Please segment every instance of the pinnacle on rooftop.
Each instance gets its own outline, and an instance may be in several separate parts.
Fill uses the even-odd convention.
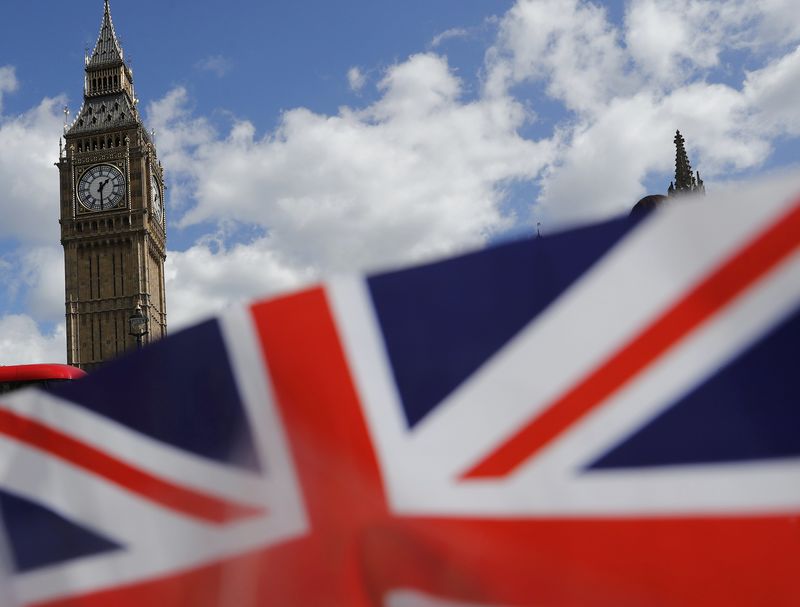
[[[677,131],[674,140],[676,148],[675,173],[675,181],[669,184],[668,195],[673,196],[678,194],[699,193],[706,193],[703,182],[698,171],[695,176],[692,172],[692,168],[685,147],[685,141],[679,130]]]

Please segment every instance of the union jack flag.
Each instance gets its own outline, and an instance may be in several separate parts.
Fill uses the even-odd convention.
[[[800,605],[800,202],[784,183],[667,207],[642,219],[628,218],[507,245],[411,269],[369,276],[342,278],[287,296],[255,303],[171,336],[76,383],[9,395],[0,405],[0,501],[12,571],[4,586],[19,604],[33,606],[224,606],[598,605]]]

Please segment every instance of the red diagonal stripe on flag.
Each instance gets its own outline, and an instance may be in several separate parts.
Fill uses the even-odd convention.
[[[512,436],[479,462],[460,476],[464,479],[494,478],[507,476],[573,424],[593,410],[715,314],[725,307],[796,250],[800,243],[800,199],[789,211],[719,266],[676,303],[596,369],[547,407]]]
[[[92,474],[103,478],[146,499],[183,514],[215,524],[222,524],[248,517],[265,514],[264,509],[229,501],[178,485],[141,470],[46,425],[7,410],[0,410],[0,433],[68,462]]]

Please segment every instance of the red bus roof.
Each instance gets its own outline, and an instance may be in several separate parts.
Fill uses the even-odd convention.
[[[25,382],[55,380],[73,380],[86,376],[86,373],[80,369],[66,364],[29,364],[23,365],[0,366],[0,382]]]

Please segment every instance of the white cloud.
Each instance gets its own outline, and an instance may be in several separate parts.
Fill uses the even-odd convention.
[[[462,84],[441,55],[418,54],[388,69],[378,85],[380,99],[361,109],[343,108],[336,116],[320,115],[299,107],[283,114],[278,130],[259,138],[254,125],[242,120],[221,137],[188,110],[186,91],[173,91],[158,107],[173,140],[177,170],[196,204],[181,217],[182,225],[231,221],[260,226],[267,236],[216,254],[201,248],[182,258],[176,269],[176,288],[200,261],[222,275],[246,254],[262,261],[266,281],[257,288],[297,284],[320,272],[391,265],[425,258],[485,242],[486,236],[507,229],[516,219],[501,212],[507,184],[515,180],[539,183],[541,213],[548,227],[627,212],[638,197],[646,193],[643,184],[652,173],[669,175],[673,167],[672,137],[676,128],[683,130],[694,165],[713,179],[760,165],[770,154],[773,136],[797,132],[797,52],[783,55],[744,76],[740,87],[707,79],[707,70],[718,65],[725,49],[761,49],[768,10],[755,11],[739,0],[726,7],[712,0],[635,0],[628,5],[625,23],[613,24],[604,8],[584,0],[521,0],[499,21],[497,42],[487,53],[483,94],[472,102],[462,100]],[[518,135],[530,115],[513,96],[515,83],[537,83],[567,111],[545,140],[534,141]],[[239,280],[227,289],[233,294],[256,293]],[[353,67],[348,76],[353,88],[360,88],[361,71]],[[217,298],[205,288],[214,309],[236,296]]]
[[[213,140],[215,136],[214,130],[205,118],[196,118],[191,115],[187,91],[182,87],[176,87],[161,99],[148,105],[147,112],[147,124],[156,131],[156,144],[160,160],[169,170],[169,195],[167,199],[168,204],[178,210],[189,201],[191,193],[191,183],[186,181],[193,174],[194,156],[200,147]],[[175,179],[176,175],[183,179]]]
[[[748,3],[752,9],[759,12],[759,18],[757,26],[758,36],[763,44],[790,44],[800,40],[800,20],[797,16],[798,7],[796,0],[761,0],[757,2]]]
[[[6,93],[13,92],[18,89],[18,82],[16,77],[15,68],[12,66],[0,66],[0,115],[2,115],[3,107],[3,98]]]
[[[201,242],[185,251],[169,251],[165,272],[169,321],[171,329],[179,328],[220,311],[231,304],[296,287],[314,278],[316,274],[309,268],[306,273],[284,267],[267,237],[253,243],[236,245],[227,250],[218,243]]]
[[[498,42],[488,53],[489,75],[487,81],[492,94],[497,94],[513,84],[526,81],[540,81],[545,83],[549,95],[565,104],[568,109],[581,113],[595,111],[610,99],[621,94],[636,92],[639,82],[626,71],[627,60],[619,44],[619,31],[608,22],[606,10],[592,3],[579,0],[519,0],[500,22]]]
[[[698,76],[698,72],[720,65],[722,53],[729,49],[761,51],[792,43],[800,38],[800,21],[796,17],[797,5],[794,0],[765,0],[757,3],[747,0],[632,0],[628,5],[625,17],[625,39],[632,57],[647,76],[666,83],[684,82]]]
[[[48,247],[36,247],[25,252],[20,266],[17,270],[23,278],[26,284],[26,308],[30,315],[37,320],[49,322],[60,322],[64,320],[65,309],[64,304],[65,286],[63,248],[57,245]]]
[[[366,82],[366,76],[357,66],[353,66],[348,70],[347,75],[348,83],[351,89],[355,92],[359,92],[364,86]]]
[[[0,258],[0,282],[3,286],[5,295],[8,301],[15,301],[24,304],[27,313],[38,321],[52,323],[64,321],[64,268],[63,253],[60,246],[34,246],[26,245],[8,253]]]
[[[462,38],[468,36],[469,34],[468,30],[464,28],[450,28],[436,35],[431,41],[430,45],[432,48],[436,48],[446,41],[457,38]]]
[[[231,220],[263,227],[269,238],[249,246],[260,250],[268,246],[281,270],[305,277],[310,273],[389,265],[434,256],[463,247],[483,243],[488,236],[509,227],[515,219],[501,212],[508,181],[533,179],[549,158],[550,144],[524,140],[517,132],[527,118],[522,106],[507,97],[462,102],[460,80],[453,75],[444,57],[424,53],[390,68],[379,84],[382,98],[361,110],[344,108],[335,116],[319,115],[302,108],[286,111],[276,132],[258,139],[253,124],[238,121],[224,139],[205,130],[202,145],[188,144],[164,159],[170,174],[193,184],[196,205],[183,216],[182,225]],[[172,92],[158,108],[162,130],[173,130],[170,139],[180,143],[195,119],[185,110],[185,92]],[[177,269],[176,284],[186,284]]]
[[[743,44],[741,36],[743,25],[754,15],[749,7],[757,3],[723,0],[632,0],[626,12],[626,42],[633,58],[648,76],[653,77],[656,81],[670,83],[681,82],[693,77],[698,69],[706,69],[718,65],[724,42]]]
[[[549,224],[593,219],[628,211],[638,197],[646,193],[643,183],[651,173],[671,173],[673,158],[672,135],[678,127],[686,136],[692,161],[708,177],[724,179],[731,173],[761,165],[768,157],[775,137],[796,135],[800,126],[800,52],[771,44],[765,33],[779,14],[787,14],[785,2],[755,3],[738,0],[633,0],[627,6],[625,24],[612,24],[603,8],[584,0],[520,0],[502,19],[497,43],[487,54],[486,90],[498,93],[521,81],[540,83],[549,96],[563,104],[568,113],[556,126],[560,147],[555,161],[546,171],[539,200]],[[777,57],[762,67],[744,75],[740,86],[714,81],[709,70],[719,66],[725,51],[748,53],[749,62]],[[790,40],[794,30],[784,29],[782,41]]]
[[[200,70],[209,72],[221,78],[227,74],[232,69],[233,65],[229,59],[221,55],[212,55],[198,62],[195,66]]]
[[[51,333],[43,333],[33,318],[26,315],[5,315],[0,318],[0,364],[27,364],[47,362],[65,362],[66,356],[66,341],[64,323],[57,325]]]
[[[775,136],[800,135],[800,46],[793,51],[762,68],[748,73],[745,82],[744,92],[746,100],[755,113],[755,124],[765,132]]]
[[[58,142],[63,126],[63,115],[60,110],[66,100],[62,97],[53,99],[47,98],[36,107],[20,115],[0,118],[0,195],[0,239],[13,238],[24,242],[47,243],[59,242],[58,216],[58,170],[52,165],[58,158]],[[44,222],[42,218],[52,218]]]

